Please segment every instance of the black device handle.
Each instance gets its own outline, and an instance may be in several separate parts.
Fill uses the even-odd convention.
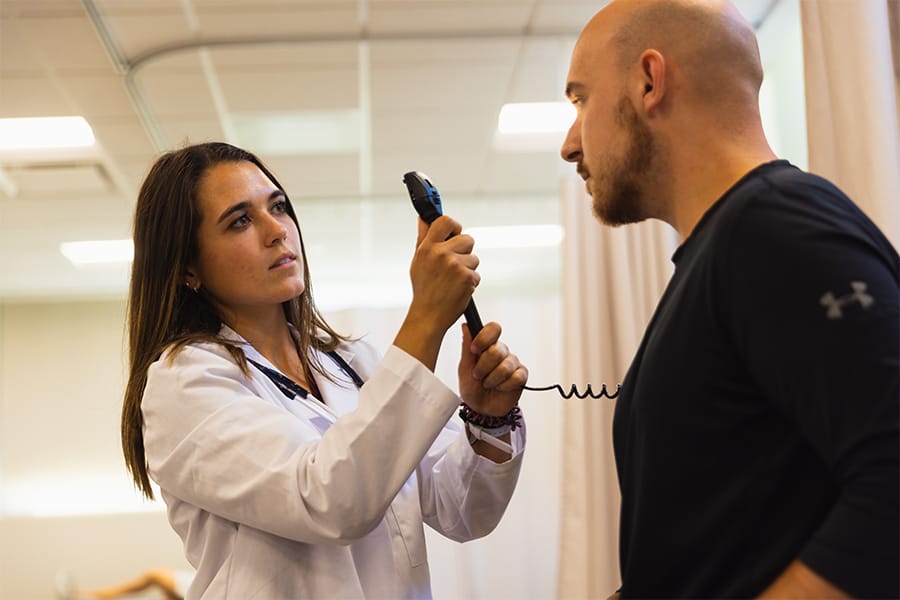
[[[429,224],[443,214],[440,195],[437,189],[425,174],[415,171],[411,171],[404,174],[403,181],[406,186],[414,208],[422,219]],[[483,327],[482,321],[472,298],[470,298],[464,313],[469,330],[473,339]]]

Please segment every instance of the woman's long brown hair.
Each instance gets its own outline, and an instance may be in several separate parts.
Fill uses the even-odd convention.
[[[126,465],[138,489],[148,498],[153,499],[144,448],[141,404],[150,365],[169,347],[178,348],[195,341],[212,341],[223,344],[243,370],[248,370],[242,349],[217,336],[223,323],[201,293],[197,294],[184,284],[184,275],[197,250],[196,230],[200,217],[197,209],[196,196],[199,181],[209,168],[220,163],[248,161],[254,164],[283,192],[283,187],[255,155],[226,143],[205,143],[190,146],[164,154],[152,166],[139,192],[134,221],[134,254],[127,311],[128,316],[129,372],[124,397],[121,424],[121,436]],[[305,368],[325,374],[322,365],[314,358],[309,362],[309,347],[328,352],[348,338],[337,333],[329,326],[314,305],[311,280],[301,233],[301,251],[304,270],[305,291],[298,297],[283,304],[286,318],[297,330],[300,340],[299,354]],[[299,230],[296,214],[286,195],[288,213]]]

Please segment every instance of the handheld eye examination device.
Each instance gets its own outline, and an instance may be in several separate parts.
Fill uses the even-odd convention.
[[[403,181],[406,186],[414,208],[424,222],[430,224],[443,214],[441,197],[436,187],[426,175],[417,171],[411,171],[404,174]],[[538,387],[523,386],[523,389],[533,391],[545,391],[556,389],[562,397],[568,399],[574,395],[581,399],[589,396],[595,399],[605,397],[612,399],[617,397],[621,388],[620,383],[616,387],[616,391],[611,395],[603,383],[599,392],[594,392],[588,383],[584,391],[579,391],[573,383],[567,393],[559,383],[548,386]],[[470,298],[464,313],[469,330],[474,338],[483,327],[482,321],[475,305],[474,300]]]

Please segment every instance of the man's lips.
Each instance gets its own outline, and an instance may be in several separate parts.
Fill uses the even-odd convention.
[[[577,173],[581,176],[584,181],[588,181],[587,180],[590,176],[586,169],[579,165],[576,170],[577,170]]]

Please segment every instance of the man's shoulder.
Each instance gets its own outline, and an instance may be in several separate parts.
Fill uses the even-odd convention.
[[[854,202],[836,185],[822,176],[800,169],[786,161],[776,161],[751,172],[742,182],[733,189],[722,211],[730,216],[725,220],[734,220],[735,227],[749,230],[755,239],[784,234],[793,239],[804,232],[862,230],[870,234],[874,226]]]

